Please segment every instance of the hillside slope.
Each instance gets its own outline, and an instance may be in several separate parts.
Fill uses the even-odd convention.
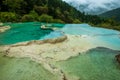
[[[68,23],[78,23],[82,22],[96,24],[100,23],[102,21],[98,16],[90,15],[84,15],[86,14],[79,11],[65,2],[61,0],[51,0],[53,1],[49,0],[16,0],[18,1],[14,0],[1,0],[0,11],[0,21],[4,22],[23,21],[46,21],[44,20],[40,20],[44,18],[46,19],[47,18],[49,22],[54,22],[57,20],[58,22],[62,20],[63,22]],[[56,20],[54,21],[52,19],[52,18]],[[46,15],[43,15],[44,14]]]
[[[98,15],[102,13],[106,12],[113,9],[120,7],[120,3],[119,0],[109,0],[111,1],[107,0],[102,0],[98,1],[94,0],[62,0],[65,1],[69,4],[73,6],[78,10],[86,13],[94,15]]]
[[[108,18],[112,18],[118,21],[120,21],[120,8],[116,8],[118,9],[114,9],[101,14],[100,15],[100,16]]]

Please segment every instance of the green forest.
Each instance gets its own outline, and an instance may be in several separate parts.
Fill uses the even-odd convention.
[[[88,23],[92,25],[100,27],[98,26],[101,26],[106,28],[117,29],[115,30],[120,30],[120,22],[117,22],[110,18],[111,19],[106,19],[98,16],[96,15],[89,15],[79,11],[65,2],[61,0],[0,0],[0,22],[25,22],[38,21],[43,22],[60,23]]]
[[[107,18],[112,18],[117,21],[120,21],[120,8],[116,8],[118,9],[114,9],[101,14],[99,16]]]

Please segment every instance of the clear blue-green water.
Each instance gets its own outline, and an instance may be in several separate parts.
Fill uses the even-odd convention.
[[[120,48],[119,44],[117,43],[120,43],[120,32],[118,31],[112,30],[101,28],[91,27],[90,25],[86,24],[58,24],[53,23],[49,24],[42,23],[38,22],[29,22],[25,23],[13,23],[9,24],[11,27],[11,29],[3,33],[0,33],[0,45],[12,44],[25,41],[36,40],[42,40],[51,38],[55,38],[63,35],[62,31],[63,32],[66,34],[77,35],[85,35],[92,36],[94,39],[94,37],[100,40],[105,42],[106,43],[110,44],[115,47]],[[43,24],[44,24],[51,27],[57,27],[61,29],[57,31],[47,30],[43,30],[39,27]],[[7,26],[7,23],[6,24]]]
[[[52,32],[48,35],[41,37],[40,41],[41,40],[48,39],[52,39],[57,37],[64,36],[64,34],[60,31],[54,31]]]
[[[102,43],[100,44],[105,43],[110,46],[107,47],[111,48],[115,48],[114,49],[120,50],[120,31],[113,30],[109,29],[101,28],[93,27],[87,24],[67,24],[63,27],[65,28],[61,28],[63,29],[61,30],[67,34],[76,35],[85,35],[89,36],[94,39],[94,42],[98,41],[98,40],[102,42]],[[103,46],[98,46],[101,47]]]
[[[13,23],[9,24],[11,27],[11,29],[3,33],[0,33],[0,45],[13,44],[19,42],[28,41],[33,40],[37,40],[42,39],[40,38],[51,33],[53,31],[51,30],[43,30],[40,28],[41,24],[45,24],[46,23],[34,22],[28,22],[26,23]],[[63,24],[55,24],[51,23],[50,25],[53,25],[50,27],[57,27],[61,28],[65,25]],[[7,23],[6,24],[7,26]]]
[[[53,74],[46,70],[45,70],[43,66],[37,63],[32,61],[28,58],[16,59],[18,58],[11,58],[3,56],[2,52],[1,54],[0,52],[0,80],[58,80],[58,77],[53,75]]]
[[[61,29],[59,31],[43,30],[40,29],[41,24],[43,24],[44,23],[36,22],[29,22],[27,23],[13,23],[9,24],[11,27],[11,29],[3,33],[0,33],[0,45],[12,44],[25,41],[36,40],[42,40],[51,38],[55,38],[63,35],[62,31],[63,32],[66,34],[75,35],[85,35],[89,36],[94,39],[93,40],[94,42],[98,42],[100,44],[106,43],[107,44],[103,44],[108,46],[107,48],[103,48],[102,46],[97,47],[99,48],[91,49],[84,54],[80,54],[79,56],[71,58],[65,61],[61,61],[56,63],[56,66],[60,68],[66,74],[70,76],[76,76],[80,78],[80,80],[120,80],[120,65],[116,62],[115,57],[119,52],[120,54],[120,33],[119,31],[101,28],[91,27],[90,25],[86,24],[56,24],[54,23],[50,24],[46,24],[51,27],[57,27]],[[0,80],[58,80],[58,78],[54,75],[52,74],[48,71],[43,68],[42,65],[36,63],[27,58],[21,59],[4,57],[1,52],[0,54]]]
[[[119,34],[120,32],[115,30],[113,30],[102,28],[93,27],[87,24],[66,24],[62,30],[63,31],[68,34],[76,35],[80,34],[79,35],[85,34],[84,35],[99,36],[112,35]]]
[[[120,52],[105,48],[94,48],[96,49],[92,49],[88,51],[84,54],[82,54],[78,56],[65,61],[56,62],[58,63],[56,65],[65,72],[65,74],[69,75],[70,76],[75,76],[80,78],[80,80],[120,80],[120,64],[117,63],[115,59],[115,54],[116,56],[119,52],[120,54]]]

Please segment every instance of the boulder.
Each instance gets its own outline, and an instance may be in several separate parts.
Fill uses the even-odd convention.
[[[120,54],[119,54],[115,56],[117,61],[118,61],[119,64],[120,62]]]

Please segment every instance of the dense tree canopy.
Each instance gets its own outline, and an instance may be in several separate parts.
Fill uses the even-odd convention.
[[[69,5],[65,2],[64,2],[61,0],[51,0],[53,1],[49,0],[1,0],[1,4],[2,3],[0,7],[2,13],[3,12],[9,12],[14,13],[20,16],[19,21],[25,21],[40,20],[33,17],[34,15],[29,13],[32,11],[33,11],[35,12],[33,13],[38,15],[38,19],[42,14],[50,15],[49,16],[53,17],[53,19],[59,19],[67,23],[69,23],[76,22],[77,19],[77,22],[92,22],[98,23],[99,22],[95,21],[96,19],[100,20],[97,16],[85,15],[85,14],[80,12],[73,7]],[[93,18],[95,19],[91,19],[91,17]],[[8,21],[7,18],[6,21]],[[30,20],[31,19],[33,20]]]
[[[0,21],[3,22],[7,22],[24,21],[38,21],[53,22],[57,22],[74,23],[82,23],[80,22],[89,23],[95,25],[111,25],[113,26],[118,24],[115,21],[111,20],[111,21],[107,19],[101,18],[95,15],[88,15],[83,12],[83,13],[79,11],[65,2],[61,0],[0,0]],[[49,20],[46,20],[47,19]]]

